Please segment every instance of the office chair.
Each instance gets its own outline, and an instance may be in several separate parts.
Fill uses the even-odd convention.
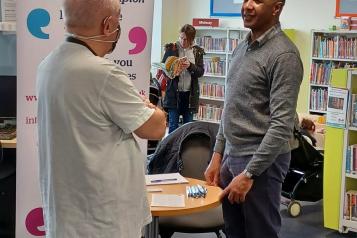
[[[182,140],[180,145],[177,145],[179,157],[182,164],[178,172],[184,176],[204,180],[204,172],[210,161],[212,154],[212,142],[216,138],[211,138],[209,134],[214,135],[217,133],[218,125],[213,126],[214,130],[209,133],[201,133],[203,132],[191,133],[196,130],[191,127],[198,127],[203,128],[206,126],[212,130],[212,125],[202,122],[195,122],[184,125],[175,131],[180,130],[188,134],[189,135],[182,135],[184,139]],[[224,224],[221,205],[218,207],[204,212],[187,215],[168,217],[160,217],[159,222],[159,229],[161,238],[170,238],[174,232],[195,233],[201,233],[212,232],[216,233],[217,237],[221,237],[220,229],[223,231]],[[188,131],[187,128],[191,128]]]

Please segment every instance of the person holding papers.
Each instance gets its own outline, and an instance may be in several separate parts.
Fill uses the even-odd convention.
[[[196,35],[196,30],[192,25],[186,24],[181,27],[179,34],[179,40],[174,43],[165,44],[165,53],[162,60],[162,63],[173,63],[170,61],[178,61],[177,65],[178,70],[173,70],[179,72],[178,76],[177,76],[172,79],[167,79],[166,85],[167,83],[163,106],[168,112],[169,120],[169,133],[171,133],[178,128],[180,115],[182,115],[184,124],[193,121],[193,114],[198,112],[199,102],[199,83],[198,79],[204,74],[203,60],[204,50],[193,43]]]
[[[141,138],[159,140],[164,136],[166,125],[165,113],[148,102],[143,100],[123,69],[103,57],[113,51],[120,36],[120,5],[118,0],[64,0],[63,7],[68,38],[49,54],[38,67],[37,81],[38,103],[38,116],[40,184],[44,215],[46,238],[83,238],[91,237],[112,238],[116,237],[127,238],[140,238],[142,227],[151,221],[151,214],[147,199],[144,174],[144,158],[135,139],[134,134]]]

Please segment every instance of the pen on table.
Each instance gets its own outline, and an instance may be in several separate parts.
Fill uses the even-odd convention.
[[[163,179],[151,180],[151,183],[168,182],[166,181],[175,181],[178,179],[176,178],[169,178],[167,179]]]

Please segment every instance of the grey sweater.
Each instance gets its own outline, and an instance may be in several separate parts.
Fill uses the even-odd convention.
[[[235,48],[226,81],[226,92],[223,115],[214,150],[216,152],[234,157],[247,156],[251,154],[252,158],[246,169],[257,177],[268,168],[279,155],[290,151],[288,142],[292,134],[298,94],[303,75],[303,67],[298,50],[281,29],[278,23],[258,39],[251,43],[250,33],[245,40]]]

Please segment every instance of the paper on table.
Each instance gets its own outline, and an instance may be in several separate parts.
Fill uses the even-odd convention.
[[[160,174],[146,175],[145,177],[146,181],[146,185],[156,185],[169,184],[173,184],[188,183],[187,179],[186,179],[181,175],[178,173],[168,173],[164,174]]]
[[[151,206],[156,207],[185,207],[185,198],[183,194],[178,195],[174,194],[152,194]]]

